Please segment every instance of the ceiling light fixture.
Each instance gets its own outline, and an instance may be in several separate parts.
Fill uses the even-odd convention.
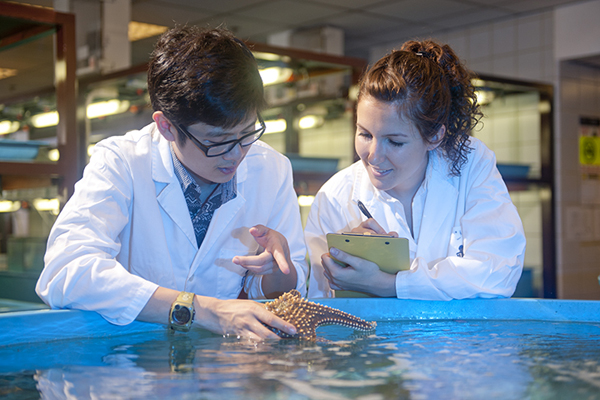
[[[260,75],[265,86],[274,84],[279,83],[285,82],[291,77],[293,72],[292,69],[288,68],[274,67],[259,70]]]
[[[485,106],[491,103],[495,98],[495,94],[492,90],[478,89],[474,91],[477,99],[477,103],[482,106]]]
[[[285,119],[277,119],[275,120],[266,120],[265,123],[266,127],[265,134],[270,134],[282,132],[286,131],[287,127],[287,124]]]
[[[13,201],[3,200],[1,201],[0,202],[0,213],[11,212],[18,211],[21,207],[21,205],[19,201]]]
[[[50,211],[53,215],[58,215],[60,208],[60,203],[57,198],[49,199],[37,198],[33,200],[33,205],[36,210],[41,211]]]
[[[58,149],[50,149],[48,152],[48,156],[49,160],[54,162],[58,161],[60,157],[60,153]]]
[[[17,131],[20,127],[20,123],[17,121],[3,120],[5,121],[0,121],[0,135],[4,135],[12,133]]]
[[[300,129],[309,129],[321,126],[324,122],[324,118],[322,116],[312,115],[308,115],[301,117],[298,122],[298,125]]]
[[[88,105],[86,110],[86,114],[89,119],[92,119],[125,112],[129,109],[130,103],[129,101],[125,100],[122,101],[117,99],[110,100],[94,103]]]
[[[59,115],[57,111],[50,111],[52,112],[47,112],[34,115],[31,117],[31,121],[32,125],[36,128],[41,128],[53,126],[57,125],[59,121]]]

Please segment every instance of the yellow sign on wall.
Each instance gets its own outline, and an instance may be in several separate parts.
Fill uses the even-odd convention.
[[[600,137],[592,136],[580,136],[579,141],[579,159],[581,165],[600,165]]]

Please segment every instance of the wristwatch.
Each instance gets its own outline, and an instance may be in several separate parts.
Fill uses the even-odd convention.
[[[169,329],[186,332],[190,330],[195,314],[193,301],[195,296],[193,293],[185,292],[181,292],[172,304],[169,317]]]

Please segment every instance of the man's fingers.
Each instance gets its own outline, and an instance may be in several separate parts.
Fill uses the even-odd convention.
[[[273,257],[269,252],[264,252],[258,255],[246,256],[235,256],[232,260],[232,262],[245,268],[250,267],[256,266],[260,267],[273,261]]]
[[[266,226],[259,224],[250,228],[250,233],[255,237],[259,237],[263,236],[268,233],[269,229]]]
[[[295,327],[291,324],[278,317],[274,314],[266,310],[264,311],[268,314],[261,317],[260,319],[266,324],[290,335],[295,335],[297,332]]]
[[[249,229],[250,234],[254,237],[258,244],[262,246],[264,248],[266,248],[268,243],[268,234],[270,229],[263,225],[258,225],[254,226]]]
[[[284,252],[279,250],[275,250],[273,254],[273,256],[278,266],[282,273],[286,274],[286,275],[290,273],[290,267]]]

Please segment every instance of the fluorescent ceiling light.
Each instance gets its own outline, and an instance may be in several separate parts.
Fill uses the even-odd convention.
[[[49,199],[38,198],[33,200],[33,205],[36,210],[41,211],[50,211],[56,215],[60,212],[60,203],[57,198]]]
[[[286,60],[290,57],[283,56],[273,53],[261,52],[253,51],[255,58],[264,60],[273,61],[277,61]]]
[[[292,76],[293,71],[288,68],[272,67],[268,68],[259,70],[260,75],[263,82],[263,85],[267,86],[268,85],[285,82]]]
[[[0,201],[0,213],[5,212],[12,212],[16,211],[20,209],[21,205],[19,201],[10,201],[2,200],[4,201]]]
[[[493,100],[494,100],[495,96],[494,92],[490,90],[476,90],[475,93],[477,99],[477,103],[483,106],[490,104]]]
[[[279,119],[275,120],[269,120],[265,121],[266,128],[265,133],[265,134],[269,134],[282,132],[286,131],[287,127],[286,120],[284,119]]]
[[[92,119],[125,112],[129,109],[130,102],[126,100],[122,101],[115,99],[112,100],[94,103],[88,105],[86,110],[86,114],[89,119]]]
[[[298,125],[300,129],[309,129],[314,128],[320,126],[324,123],[324,120],[322,116],[312,115],[307,115],[299,119]]]
[[[3,120],[5,121],[0,121],[0,135],[3,135],[12,133],[17,131],[20,127],[20,123],[17,121]]]
[[[45,127],[54,126],[58,124],[59,120],[59,115],[57,111],[51,111],[53,112],[48,112],[35,115],[34,114],[31,118],[32,125],[37,128],[41,128]]]
[[[50,149],[48,152],[48,157],[50,160],[55,162],[59,160],[60,156],[60,153],[58,149]]]
[[[104,101],[90,104],[87,106],[86,111],[87,118],[92,119],[115,114],[122,113],[128,110],[130,106],[130,101],[114,99],[112,100]],[[57,111],[53,111],[51,112],[43,113],[32,116],[31,119],[32,125],[37,128],[49,127],[57,125],[59,121],[59,115]]]

